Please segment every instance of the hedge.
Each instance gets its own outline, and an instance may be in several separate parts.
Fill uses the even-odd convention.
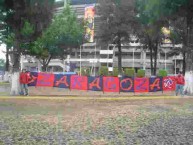
[[[144,77],[145,77],[145,70],[139,69],[137,72],[137,77],[141,78]]]
[[[126,68],[124,72],[125,76],[132,77],[136,76],[135,75],[135,71],[132,67],[131,69],[127,68]]]
[[[158,76],[161,77],[166,77],[167,75],[167,71],[165,70],[159,70]]]

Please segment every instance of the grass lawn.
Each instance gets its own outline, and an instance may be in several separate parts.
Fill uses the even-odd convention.
[[[157,100],[134,100],[110,101],[90,100],[86,101],[76,100],[30,100],[2,99],[0,102],[0,144],[26,145],[66,145],[64,144],[71,145],[118,145],[141,144],[154,144],[160,138],[152,138],[150,132],[154,132],[151,134],[159,134],[163,135],[167,133],[167,128],[173,125],[170,124],[166,129],[163,129],[169,120],[173,119],[178,123],[184,121],[177,121],[176,117],[181,119],[190,120],[193,115],[193,99]],[[190,125],[188,128],[192,127],[188,122],[182,127],[177,129],[179,130],[185,128],[185,126]],[[176,142],[171,138],[166,139],[172,143]],[[157,131],[155,130],[161,126],[163,126]],[[167,144],[163,139],[163,144]],[[183,138],[178,142],[181,143]],[[152,130],[152,126],[156,126]],[[168,130],[170,133],[172,129]],[[166,124],[162,123],[166,121]]]

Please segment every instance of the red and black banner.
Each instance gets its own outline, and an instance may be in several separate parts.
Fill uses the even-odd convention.
[[[163,77],[157,77],[145,78],[147,77],[142,78],[122,77],[121,78],[115,77],[91,77],[75,75],[51,74],[53,73],[43,73],[31,72],[29,76],[29,82],[28,86],[47,87],[70,88],[68,89],[85,90],[97,91],[112,92],[147,92],[168,91],[174,91],[176,86],[175,77],[173,76]]]

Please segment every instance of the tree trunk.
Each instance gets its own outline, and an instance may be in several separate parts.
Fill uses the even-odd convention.
[[[183,55],[183,70],[182,71],[183,75],[185,75],[186,67],[186,52],[184,50]]]
[[[20,55],[18,54],[14,54],[14,58],[13,61],[14,59],[13,65],[13,69],[11,77],[11,93],[9,94],[14,95],[19,95],[20,90],[19,79],[19,72],[20,60],[19,62],[20,58]]]
[[[157,68],[157,56],[158,46],[158,42],[156,42],[156,46],[154,48],[154,70],[153,75],[156,76]]]
[[[47,68],[50,61],[52,57],[51,54],[47,60],[46,59],[42,59],[42,60],[41,62],[39,58],[40,63],[44,66],[42,66],[42,71],[45,72],[47,71]]]
[[[46,72],[47,70],[47,65],[45,64],[43,64],[42,68],[42,72]]]
[[[187,71],[185,74],[185,85],[184,90],[186,91],[187,95],[193,95],[193,75],[192,71]]]
[[[19,95],[20,89],[19,79],[20,65],[20,54],[19,41],[15,40],[14,47],[15,51],[16,50],[18,51],[14,53],[13,56],[13,65],[11,79],[11,90],[10,94],[13,95]]]
[[[7,46],[6,47],[6,58],[5,71],[7,71],[8,73],[9,69],[9,54],[8,56],[9,50]]]
[[[8,82],[9,80],[9,57],[8,52],[9,54],[9,50],[6,44],[6,57],[5,70],[4,80],[2,81]]]
[[[120,36],[118,39],[117,45],[118,43],[118,70],[119,76],[122,76],[122,56],[121,43]]]
[[[11,90],[10,95],[17,96],[15,95],[19,95],[20,91],[19,75],[21,73],[17,72],[13,72],[11,76]]]

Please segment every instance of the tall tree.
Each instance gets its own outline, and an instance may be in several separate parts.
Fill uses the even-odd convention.
[[[141,10],[141,19],[142,17],[144,21],[147,20],[148,20],[149,23],[149,19],[152,23],[161,19],[163,19],[167,18],[169,22],[170,21],[173,21],[175,17],[176,18],[182,19],[183,16],[184,18],[183,24],[185,21],[186,25],[186,32],[184,34],[188,36],[181,36],[183,37],[187,40],[189,40],[186,43],[185,41],[183,42],[184,48],[182,49],[185,49],[183,55],[183,73],[185,73],[186,67],[186,60],[185,62],[186,56],[186,50],[187,48],[192,49],[190,46],[189,42],[190,42],[190,33],[193,33],[193,1],[191,0],[149,0],[143,1],[145,0],[137,0],[137,2],[139,10]],[[175,23],[179,21],[177,19],[177,21]]]
[[[56,57],[59,58],[64,59],[70,50],[72,48],[76,48],[82,42],[83,34],[84,27],[83,26],[80,22],[78,22],[77,18],[74,12],[72,12],[69,5],[67,5],[61,14],[55,16],[52,22],[49,26],[42,34],[33,44],[32,42],[32,46],[30,49],[30,54],[32,54],[38,58],[43,66],[43,71],[46,71],[46,69],[51,59]]]
[[[157,62],[158,50],[160,43],[161,45],[163,35],[161,32],[162,27],[167,26],[168,22],[167,23],[167,19],[163,18],[157,19],[158,18],[154,16],[154,11],[159,12],[159,9],[156,11],[157,10],[153,7],[151,7],[152,3],[155,5],[158,4],[154,1],[151,1],[153,2],[149,4],[150,0],[146,2],[147,1],[136,0],[136,8],[138,12],[138,19],[140,23],[140,26],[137,33],[141,43],[146,46],[149,49],[150,53],[150,61],[151,75],[156,75],[157,67]]]
[[[12,69],[13,67],[12,76],[12,83],[11,94],[16,95],[19,93],[19,83],[16,82],[18,82],[20,66],[20,56],[21,54],[25,54],[26,50],[21,47],[22,45],[31,41],[35,41],[37,37],[39,37],[44,29],[47,27],[51,20],[52,16],[54,0],[40,0],[42,1],[36,0],[1,0],[1,9],[5,9],[10,12],[3,20],[11,29],[14,35],[13,49],[12,52],[13,59],[12,62],[13,64]],[[29,32],[28,34],[21,30],[25,30],[24,25],[28,25],[26,24],[31,24],[33,27],[33,31]],[[4,15],[2,12],[0,15]],[[26,38],[26,34],[28,35]]]
[[[113,43],[117,45],[118,49],[118,65],[119,75],[122,75],[122,52],[121,45],[123,42],[123,40],[129,40],[130,36],[130,35],[134,34],[134,30],[136,25],[136,15],[135,11],[134,2],[133,0],[99,0],[99,4],[98,9],[100,17],[101,22],[100,25],[99,36],[104,43],[104,41],[107,43]]]

